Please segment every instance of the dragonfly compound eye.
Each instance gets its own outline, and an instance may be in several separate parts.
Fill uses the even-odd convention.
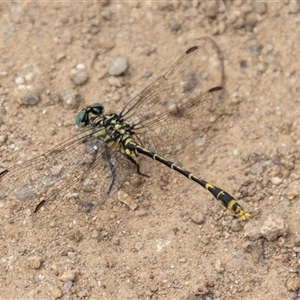
[[[77,114],[75,121],[76,126],[78,126],[80,128],[87,126],[89,122],[88,117],[88,113],[86,108],[82,110]]]
[[[93,103],[89,108],[92,113],[97,116],[98,116],[104,113],[104,106],[100,103]]]
[[[93,104],[81,110],[77,115],[75,121],[76,125],[81,128],[91,124],[91,121],[98,117],[102,115],[104,111],[104,107],[102,104],[98,103],[93,103]]]

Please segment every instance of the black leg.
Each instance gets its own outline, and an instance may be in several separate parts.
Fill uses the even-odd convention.
[[[140,171],[140,167],[138,163],[130,156],[126,155],[127,158],[136,165],[137,169],[137,172],[138,174],[149,178],[150,176],[146,174],[141,173]]]

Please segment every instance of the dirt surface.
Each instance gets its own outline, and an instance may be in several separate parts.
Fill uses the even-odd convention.
[[[0,166],[2,170],[41,154],[79,132],[73,124],[77,111],[94,101],[103,103],[107,112],[119,112],[128,101],[166,72],[181,54],[191,46],[200,45],[207,47],[211,57],[224,64],[225,75],[223,84],[228,92],[228,117],[216,121],[216,127],[211,132],[199,133],[199,139],[175,158],[189,170],[233,194],[252,216],[246,222],[240,221],[219,203],[205,190],[171,170],[147,159],[145,166],[150,177],[134,184],[130,178],[121,190],[128,194],[115,194],[106,201],[86,213],[71,199],[56,199],[52,216],[41,214],[37,223],[32,219],[32,206],[11,196],[0,197],[0,299],[281,299],[298,299],[300,238],[299,228],[300,126],[299,92],[300,14],[299,2],[219,1],[148,1],[144,3],[121,1],[96,1],[85,3],[32,3],[16,1],[0,4],[0,47],[1,51],[0,84]],[[111,76],[112,59],[117,55],[123,58],[116,66],[127,71],[121,76]],[[220,77],[213,77],[216,85],[220,84]],[[209,38],[213,38],[218,47],[211,44]],[[209,60],[209,69],[214,60]]]

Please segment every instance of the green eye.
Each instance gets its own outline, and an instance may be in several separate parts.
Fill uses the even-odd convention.
[[[75,119],[75,122],[76,126],[80,127],[81,128],[87,125],[87,111],[88,110],[84,109],[80,111],[77,115]]]
[[[92,112],[97,115],[103,114],[104,112],[104,106],[100,103],[94,103],[89,106],[89,107]]]
[[[90,120],[103,114],[104,110],[104,106],[102,104],[98,103],[93,103],[93,104],[81,110],[77,115],[75,119],[75,124],[80,128],[87,126],[89,123],[90,125]]]

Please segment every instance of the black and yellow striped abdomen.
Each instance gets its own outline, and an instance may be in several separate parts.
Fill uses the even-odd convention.
[[[233,196],[232,196],[227,192],[215,186],[196,176],[190,172],[180,167],[174,163],[162,157],[157,154],[147,150],[139,146],[134,142],[132,141],[127,144],[128,149],[131,151],[135,151],[136,154],[142,154],[159,162],[178,172],[187,178],[197,183],[203,187],[207,190],[218,200],[223,204],[223,206],[239,217],[241,220],[245,220],[251,215],[247,212],[246,212]]]

